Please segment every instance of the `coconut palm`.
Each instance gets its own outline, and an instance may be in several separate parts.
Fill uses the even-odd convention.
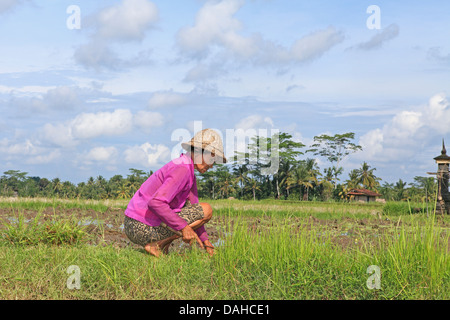
[[[116,191],[116,195],[118,199],[126,199],[131,197],[131,192],[129,181],[123,181],[119,186],[119,190]]]
[[[233,172],[235,177],[234,179],[235,183],[239,186],[240,190],[240,198],[243,198],[243,193],[245,185],[245,183],[247,179],[248,171],[246,165],[241,165],[234,167]]]
[[[261,191],[261,189],[257,180],[253,178],[248,178],[246,186],[246,189],[248,189],[252,191],[253,196],[253,200],[256,200],[256,191]]]
[[[229,194],[233,192],[235,192],[235,181],[230,173],[227,173],[223,179],[219,183],[219,191],[222,195],[222,198],[228,198]]]
[[[302,200],[302,193],[301,191],[302,187],[306,188],[306,194],[303,195],[303,200],[307,200],[308,194],[308,189],[313,187],[312,182],[314,178],[306,166],[305,162],[301,162],[299,166],[293,170],[290,176],[289,177],[287,182],[291,188],[294,187],[298,187],[300,196],[299,195],[299,200]]]
[[[276,198],[279,199],[281,194],[284,193],[283,190],[286,190],[287,196],[289,196],[289,191],[290,187],[287,182],[291,172],[294,168],[290,161],[284,161],[280,163],[280,167],[278,171],[274,176],[274,178],[276,186]]]
[[[347,190],[348,189],[357,189],[361,187],[361,186],[359,183],[359,174],[357,169],[354,169],[349,172],[349,179],[345,182]]]
[[[55,178],[51,181],[52,183],[52,189],[55,195],[59,195],[60,194],[63,187],[63,186],[60,179],[59,178]]]
[[[404,199],[406,195],[406,191],[405,186],[408,184],[400,179],[399,180],[395,185],[394,188],[395,200],[400,201]]]
[[[394,184],[392,183],[384,182],[384,184],[379,188],[379,192],[383,197],[385,200],[390,201],[394,200]]]
[[[370,169],[370,166],[365,162],[364,161],[360,169],[357,169],[357,180],[358,184],[360,184],[365,188],[369,190],[374,190],[379,186],[379,182],[380,178],[376,177],[373,172],[377,169],[375,168]]]

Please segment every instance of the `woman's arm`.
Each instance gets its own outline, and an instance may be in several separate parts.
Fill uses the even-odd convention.
[[[175,169],[170,172],[164,177],[164,181],[155,193],[153,197],[148,201],[148,207],[153,212],[167,225],[175,230],[179,231],[187,226],[187,222],[176,214],[171,208],[169,204],[187,185],[189,183],[190,171],[186,166],[178,165]]]

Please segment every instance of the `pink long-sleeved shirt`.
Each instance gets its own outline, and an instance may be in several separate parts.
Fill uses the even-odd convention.
[[[192,159],[184,154],[181,154],[180,157],[171,161],[152,174],[141,186],[134,195],[128,205],[125,211],[125,215],[150,226],[159,226],[162,221],[175,230],[182,230],[188,223],[175,213],[180,212],[186,201],[189,200],[191,204],[199,203],[198,196],[194,166]],[[207,240],[208,236],[204,227],[202,226],[195,231],[202,242]]]

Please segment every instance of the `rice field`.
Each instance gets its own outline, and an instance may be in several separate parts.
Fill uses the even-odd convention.
[[[123,213],[128,201],[67,201],[52,199],[0,199],[0,299],[80,299],[233,300],[412,300],[420,299],[443,300],[450,299],[450,218],[435,215],[431,207],[427,212],[422,204],[389,203],[385,204],[331,203],[264,200],[260,201],[221,200],[209,201],[214,210],[214,217],[206,227],[211,241],[217,248],[213,258],[196,246],[190,247],[179,240],[175,241],[167,254],[157,259],[146,254],[143,249],[129,242],[123,234]]]

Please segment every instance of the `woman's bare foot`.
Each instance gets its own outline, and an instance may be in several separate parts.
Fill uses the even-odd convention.
[[[156,257],[159,257],[161,253],[161,249],[164,254],[167,254],[171,243],[180,236],[173,236],[159,241],[150,243],[145,246],[145,250],[152,255]]]
[[[152,242],[154,243],[150,243],[145,246],[145,250],[150,254],[158,258],[160,256],[161,252],[159,247],[157,243],[158,242]]]

